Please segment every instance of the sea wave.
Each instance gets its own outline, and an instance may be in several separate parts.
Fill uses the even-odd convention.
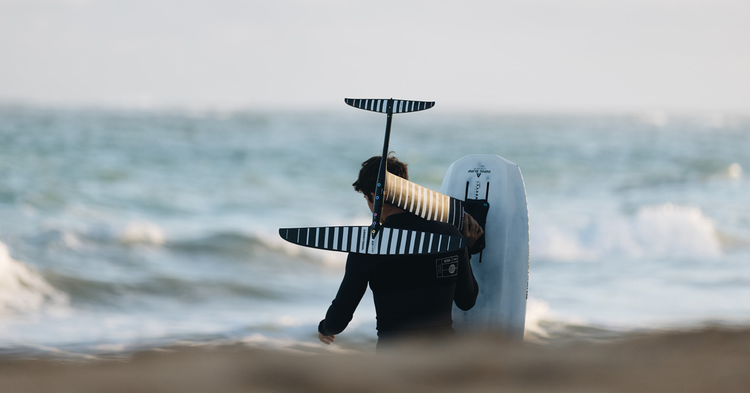
[[[562,344],[577,341],[593,342],[598,341],[609,341],[623,337],[628,334],[626,330],[594,325],[580,318],[572,317],[565,317],[555,312],[546,301],[531,296],[527,302],[524,338],[524,342],[552,344]]]
[[[12,258],[8,248],[4,243],[0,242],[0,315],[26,313],[44,309],[53,310],[64,310],[69,304],[69,296],[50,285],[40,274],[23,263]]]
[[[83,303],[100,304],[117,307],[130,304],[140,298],[142,301],[153,300],[157,298],[172,300],[182,303],[203,302],[220,299],[241,298],[259,300],[284,299],[284,294],[268,286],[240,278],[236,280],[204,279],[161,275],[149,276],[140,280],[135,280],[127,282],[112,282],[101,280],[97,280],[60,273],[52,273],[47,275],[47,279],[78,304]]]
[[[13,309],[22,312],[39,308],[41,303],[71,303],[77,308],[83,305],[118,309],[146,302],[208,302],[232,299],[263,301],[285,301],[299,286],[309,290],[309,281],[295,278],[300,275],[311,277],[325,276],[331,268],[342,269],[345,256],[312,249],[302,249],[268,233],[226,229],[194,236],[166,236],[166,232],[155,224],[138,221],[119,227],[113,225],[67,226],[57,224],[25,239],[31,251],[39,256],[39,265],[46,266],[42,275],[9,257],[7,251],[0,255],[0,310]],[[52,254],[65,255],[62,261]]]
[[[710,259],[721,257],[724,253],[721,240],[714,221],[696,206],[681,206],[669,204],[642,206],[631,216],[602,217],[582,225],[543,222],[532,228],[531,235],[532,253],[535,258],[566,261],[593,261],[611,257],[702,258]]]
[[[41,229],[36,235],[28,236],[26,240],[38,246],[49,248],[80,249],[85,243],[116,244],[129,246],[138,245],[147,245],[160,246],[166,242],[165,231],[157,224],[144,220],[133,220],[124,224],[100,223],[83,224],[79,223],[64,223],[56,222],[43,224]]]
[[[195,255],[204,254],[227,258],[238,258],[244,260],[253,259],[257,256],[276,253],[280,256],[296,256],[300,254],[273,239],[275,238],[256,233],[246,232],[239,230],[220,230],[201,235],[171,240],[164,243],[164,248],[177,253],[187,253]]]
[[[124,244],[145,244],[160,245],[165,243],[166,239],[164,231],[160,226],[148,221],[131,221],[118,233],[118,240]]]
[[[274,233],[263,231],[248,232],[227,230],[210,233],[201,236],[167,241],[163,247],[178,253],[188,253],[194,255],[206,255],[224,258],[228,260],[239,260],[249,263],[273,263],[279,265],[309,265],[327,268],[337,268],[342,267],[345,260],[345,254],[306,248],[286,242]]]
[[[25,240],[35,247],[50,250],[63,250],[84,251],[92,255],[99,253],[114,252],[138,252],[137,246],[163,250],[174,254],[213,257],[219,260],[232,260],[252,263],[270,259],[277,263],[298,263],[337,267],[343,265],[344,258],[342,254],[304,248],[287,242],[280,238],[274,229],[265,228],[243,229],[228,227],[205,230],[193,230],[186,234],[173,234],[159,224],[145,220],[133,220],[122,223],[56,223],[46,224],[37,234],[26,236]]]

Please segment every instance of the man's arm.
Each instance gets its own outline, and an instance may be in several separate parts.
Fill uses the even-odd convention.
[[[333,337],[345,329],[352,318],[353,314],[366,290],[368,281],[365,263],[360,255],[354,254],[349,254],[346,265],[346,271],[338,292],[327,312],[325,319],[321,321],[318,328],[319,334],[319,339],[326,344],[333,342]]]
[[[457,307],[465,311],[471,309],[475,304],[478,293],[478,285],[472,271],[468,251],[465,247],[459,255],[459,265],[458,274],[454,298],[455,303]],[[484,232],[477,222],[467,212],[464,217],[465,223],[462,235],[471,239],[472,245]]]

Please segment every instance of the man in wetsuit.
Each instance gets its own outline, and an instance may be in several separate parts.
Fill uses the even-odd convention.
[[[460,309],[467,310],[473,307],[478,293],[478,285],[473,275],[469,261],[468,249],[439,254],[387,256],[379,255],[349,254],[345,274],[337,294],[318,328],[320,341],[326,344],[333,342],[336,335],[345,329],[369,284],[372,291],[377,315],[378,349],[398,339],[417,337],[433,338],[453,335],[452,320],[452,306],[454,301]],[[483,230],[469,214],[465,216],[466,224],[462,233],[450,224],[427,220],[384,202],[380,220],[384,226],[405,229],[467,237],[471,239],[471,245],[483,234]],[[353,185],[356,191],[363,193],[371,212],[373,208],[374,194],[381,157],[376,155],[363,163],[357,180]],[[407,166],[393,157],[388,157],[387,170],[397,176],[408,179]]]

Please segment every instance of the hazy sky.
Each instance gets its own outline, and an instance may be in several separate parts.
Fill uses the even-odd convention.
[[[344,97],[398,98],[436,100],[440,107],[456,109],[511,110],[688,110],[750,112],[750,0],[475,0],[447,1],[242,0],[0,0],[0,102],[134,106],[169,105],[324,108],[339,105]]]

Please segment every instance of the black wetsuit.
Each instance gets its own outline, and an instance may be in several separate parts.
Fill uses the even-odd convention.
[[[346,265],[346,272],[338,292],[327,312],[326,318],[319,323],[319,332],[325,335],[336,335],[345,329],[369,284],[373,294],[376,311],[379,346],[390,339],[415,334],[452,334],[452,305],[454,301],[459,308],[467,310],[474,306],[478,292],[478,286],[471,270],[467,248],[449,253],[420,255],[392,256],[349,254]],[[460,232],[452,225],[423,219],[410,213],[401,213],[387,217],[383,226],[460,236]]]

